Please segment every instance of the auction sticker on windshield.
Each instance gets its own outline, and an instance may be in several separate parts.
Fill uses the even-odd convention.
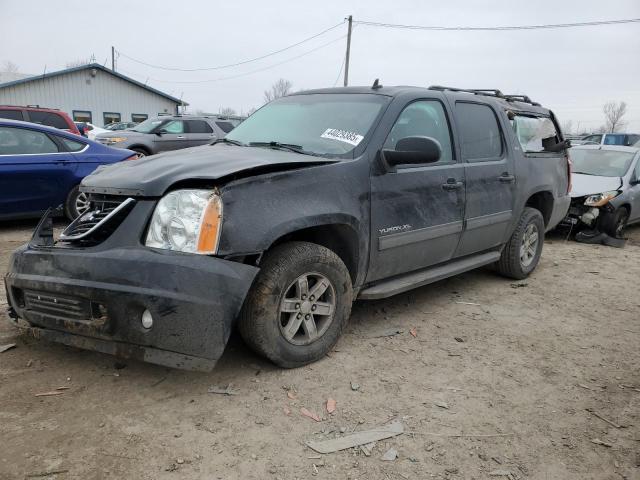
[[[337,129],[328,128],[321,136],[321,138],[326,138],[344,142],[356,146],[362,141],[364,137],[356,133]]]

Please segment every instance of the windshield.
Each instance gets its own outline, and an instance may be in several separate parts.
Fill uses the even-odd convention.
[[[364,138],[371,129],[383,108],[389,101],[388,97],[372,94],[303,94],[280,98],[270,103],[253,114],[226,136],[227,139],[239,141],[244,144],[277,142],[277,144],[295,145],[305,152],[320,155],[333,155],[340,156],[350,153]]]
[[[581,149],[575,148],[571,150],[572,172],[578,174],[584,174],[611,177],[623,177],[627,172],[632,162],[635,153],[595,149]]]
[[[149,133],[166,120],[155,118],[157,119],[149,119],[142,122],[137,125],[132,130],[137,132],[144,133]]]

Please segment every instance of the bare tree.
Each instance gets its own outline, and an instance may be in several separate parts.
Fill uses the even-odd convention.
[[[17,73],[19,69],[18,65],[13,62],[9,60],[5,61],[2,67],[2,71],[8,73]]]
[[[622,128],[627,124],[622,120],[627,111],[627,104],[623,101],[619,102],[619,103],[611,101],[606,103],[603,107],[603,112],[605,117],[606,131],[610,133],[613,133]]]
[[[281,78],[272,85],[270,89],[264,92],[264,98],[266,104],[276,99],[287,95],[291,92],[293,84],[288,80]]]
[[[231,116],[236,115],[236,110],[230,107],[220,107],[219,110],[219,114],[222,115],[227,116]]]
[[[567,135],[572,133],[573,129],[573,125],[572,120],[567,120],[561,124],[561,129],[563,134]]]
[[[76,59],[65,64],[66,68],[72,68],[87,65],[90,63],[90,59]]]

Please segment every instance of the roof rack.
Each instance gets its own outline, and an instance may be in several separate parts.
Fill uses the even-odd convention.
[[[527,95],[512,95],[503,94],[499,89],[465,89],[434,85],[427,87],[431,90],[459,92],[470,93],[475,95],[490,96],[503,99],[510,102],[516,101],[530,104],[534,106],[541,106],[540,103],[532,101]]]

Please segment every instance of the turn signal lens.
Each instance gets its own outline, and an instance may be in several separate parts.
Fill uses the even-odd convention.
[[[213,254],[217,251],[221,228],[222,212],[222,203],[219,196],[213,195],[209,200],[205,208],[204,213],[202,218],[197,248],[198,253],[205,254]]]

